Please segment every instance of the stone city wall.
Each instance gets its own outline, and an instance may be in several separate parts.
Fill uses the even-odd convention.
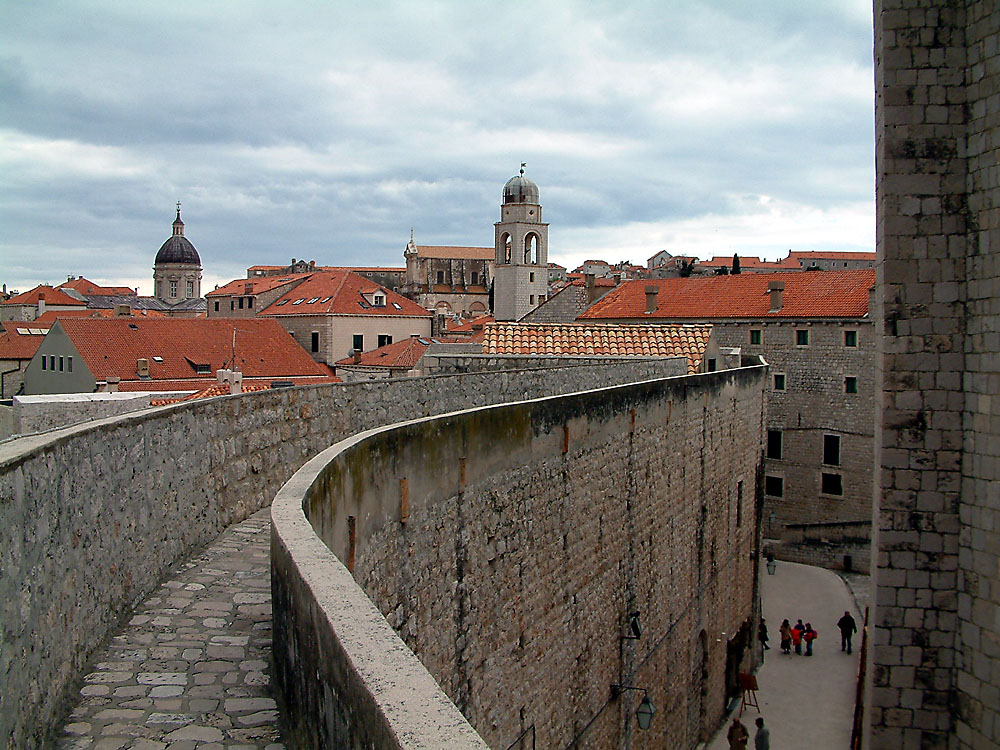
[[[222,529],[270,503],[279,487],[309,458],[341,438],[409,416],[425,416],[469,407],[654,378],[662,373],[663,362],[637,361],[614,364],[528,371],[512,371],[293,388],[182,403],[0,443],[0,685],[0,734],[9,749],[40,746],[62,711],[64,698],[92,652],[152,589],[171,566],[218,535]]]
[[[305,466],[279,494],[272,508],[272,573],[276,683],[283,692],[292,729],[289,741],[299,747],[476,747],[464,722],[424,717],[427,704],[441,716],[439,685],[490,747],[505,748],[532,725],[536,747],[565,747],[577,738],[586,747],[692,748],[718,726],[737,668],[748,668],[754,627],[759,509],[757,498],[766,367],[758,366],[479,409],[385,428],[338,444]],[[644,687],[658,712],[648,733],[637,730],[634,712],[643,695],[632,691],[613,696],[613,683]],[[630,612],[640,612],[642,638],[624,639]],[[385,639],[381,654],[370,653],[371,638]],[[414,670],[413,652],[434,678]]]
[[[638,359],[634,357],[588,356],[565,357],[537,355],[507,355],[472,353],[453,354],[449,352],[436,352],[432,346],[422,359],[420,365],[424,372],[437,374],[492,371],[503,368],[547,368],[558,366],[596,365],[606,363],[617,363],[627,359]],[[674,375],[680,376],[688,374],[688,361],[686,357],[646,357],[642,361],[658,361],[662,363],[664,375]],[[480,353],[482,348],[479,344]]]
[[[188,395],[189,392],[121,393],[59,394],[32,396],[18,396],[13,399],[13,430],[15,434],[24,435],[63,427],[106,417],[124,414],[148,408],[152,399],[168,398]]]

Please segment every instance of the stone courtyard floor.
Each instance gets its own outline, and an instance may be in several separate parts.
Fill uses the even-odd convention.
[[[79,701],[64,724],[57,746],[61,749],[116,750],[127,747],[148,750],[229,750],[257,748],[284,750],[277,725],[277,710],[269,685],[271,634],[269,543],[270,520],[268,507],[226,530],[216,542],[178,567],[173,575],[140,606],[129,623],[90,664],[79,694]]]

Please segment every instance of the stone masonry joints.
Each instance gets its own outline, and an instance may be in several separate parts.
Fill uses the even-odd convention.
[[[83,677],[79,701],[64,724],[57,743],[60,749],[118,750],[125,747],[152,750],[235,747],[285,750],[279,736],[277,708],[270,689],[271,615],[269,565],[269,509],[264,509],[235,525],[201,553],[188,560],[141,605],[126,627],[97,655]]]

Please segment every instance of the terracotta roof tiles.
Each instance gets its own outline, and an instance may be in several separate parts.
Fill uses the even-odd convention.
[[[307,278],[258,314],[263,316],[314,315],[391,316],[400,317],[430,317],[431,313],[421,306],[397,293],[379,286],[371,280],[347,271],[340,270],[310,273]],[[385,305],[373,306],[371,299],[366,299],[365,294],[370,295],[379,290],[385,297]]]
[[[1,304],[8,305],[37,305],[40,298],[44,293],[45,304],[63,306],[79,306],[86,307],[86,302],[71,296],[59,290],[47,285],[39,285],[33,289],[9,298]]]
[[[875,269],[786,273],[753,273],[736,275],[628,281],[611,291],[578,316],[578,320],[607,320],[692,319],[703,320],[749,318],[859,318],[868,315],[868,293],[875,282]],[[772,281],[784,282],[781,310],[771,311],[769,286]],[[646,287],[655,287],[657,291],[656,310],[646,314]]]
[[[697,372],[711,336],[712,327],[708,325],[609,325],[496,323],[486,326],[483,353],[490,354],[596,356],[613,356],[688,357],[688,372]]]

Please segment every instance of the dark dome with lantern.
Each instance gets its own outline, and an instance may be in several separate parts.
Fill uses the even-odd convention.
[[[516,203],[522,203],[539,204],[539,193],[538,186],[531,180],[524,176],[524,164],[522,164],[519,175],[515,176],[508,180],[503,189],[503,204]]]
[[[195,247],[184,235],[184,224],[180,217],[180,210],[178,207],[176,218],[173,224],[173,235],[165,241],[155,256],[154,264],[180,264],[201,266],[200,257]]]

